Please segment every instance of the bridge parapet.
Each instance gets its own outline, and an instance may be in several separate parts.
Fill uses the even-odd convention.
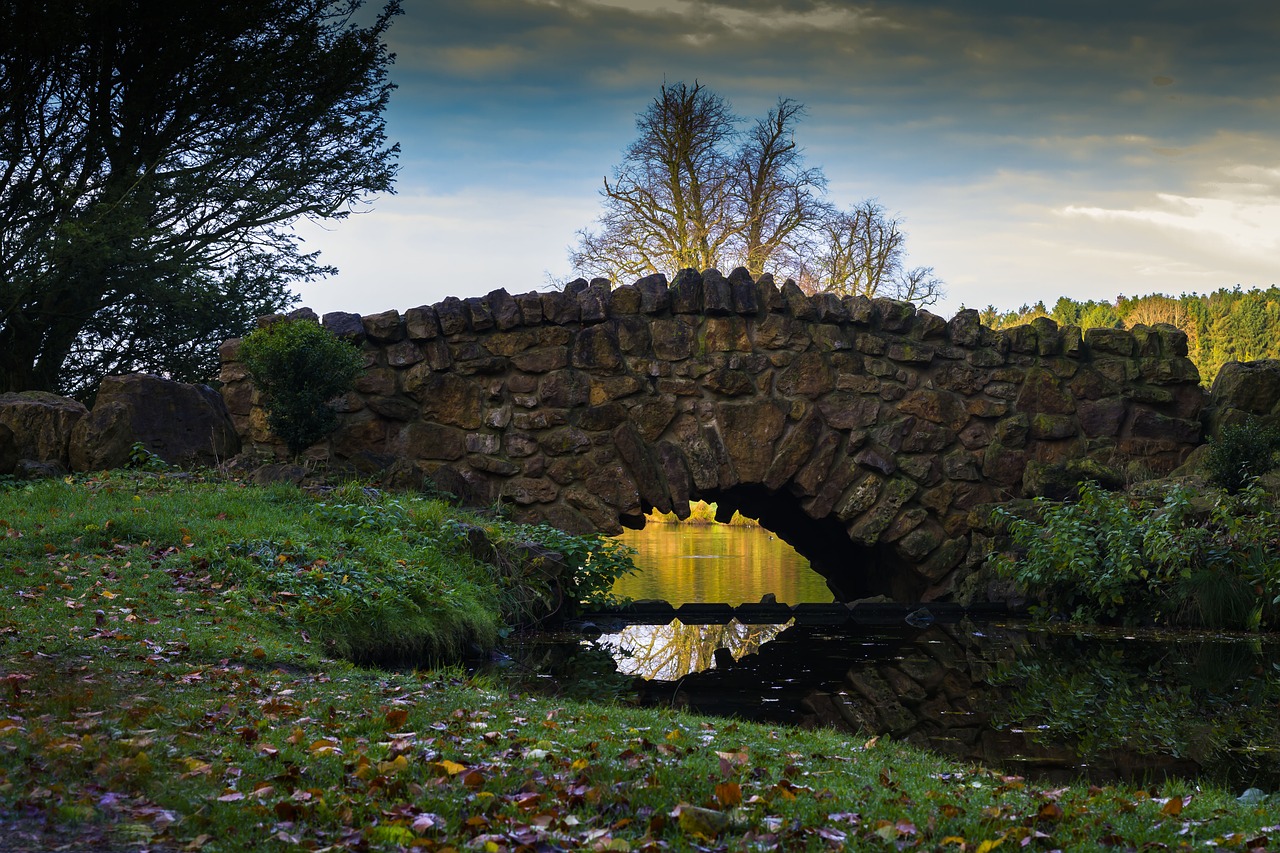
[[[1135,464],[1157,474],[1174,469],[1200,441],[1204,395],[1183,334],[1171,326],[1081,330],[1042,318],[1024,327],[994,331],[969,309],[948,320],[893,300],[805,294],[790,280],[779,287],[768,274],[755,281],[741,268],[731,274],[682,270],[670,284],[659,274],[613,289],[605,280],[571,282],[564,290],[511,295],[506,291],[373,315],[327,314],[323,324],[362,346],[369,366],[340,404],[340,428],[311,454],[413,483],[425,478],[476,503],[509,502],[519,520],[542,521],[573,531],[616,532],[653,508],[686,516],[691,499],[715,500],[726,515],[738,508],[790,542],[812,562],[842,601],[884,592],[901,600],[947,596],[979,557],[971,545],[971,510],[1043,490],[1054,469],[1084,460],[1103,473]],[[263,414],[231,340],[223,348],[224,395],[245,443],[274,448]]]

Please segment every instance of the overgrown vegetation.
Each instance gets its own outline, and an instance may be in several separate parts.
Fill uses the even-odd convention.
[[[6,560],[36,560],[60,550],[72,564],[96,553],[144,553],[150,564],[197,575],[220,589],[224,607],[236,613],[261,611],[274,616],[329,654],[358,661],[454,659],[468,643],[488,648],[510,627],[547,616],[581,593],[599,603],[618,575],[630,568],[627,549],[604,537],[576,537],[545,527],[528,527],[468,514],[443,502],[412,495],[392,496],[354,483],[316,498],[289,485],[261,488],[183,474],[110,472],[86,479],[18,485],[0,494],[0,517],[7,523]]]
[[[294,457],[337,427],[337,415],[329,403],[336,397],[351,389],[364,364],[363,357],[355,347],[339,339],[314,321],[298,319],[279,321],[255,330],[244,338],[240,351],[240,358],[263,396],[270,430],[284,442]]]
[[[1081,621],[1120,619],[1131,622],[1192,624],[1255,629],[1276,624],[1280,602],[1280,564],[1273,557],[1280,545],[1280,524],[1274,498],[1255,482],[1236,494],[1218,493],[1199,498],[1191,488],[1175,484],[1161,494],[1142,495],[1106,491],[1091,481],[1080,484],[1079,500],[1059,503],[1037,498],[1030,518],[1001,507],[994,511],[1008,526],[1016,551],[994,556],[996,571],[1026,586],[1050,612],[1064,614]]]
[[[475,637],[497,622],[506,598],[501,574],[470,558],[473,518],[433,502],[384,497],[352,485],[316,500],[289,487],[255,488],[185,474],[113,473],[71,480],[5,486],[0,501],[0,816],[8,846],[213,851],[268,850],[526,849],[677,850],[990,849],[1018,845],[1077,850],[1123,847],[1254,849],[1279,830],[1269,798],[1238,801],[1234,793],[1178,781],[1142,787],[1045,786],[971,766],[950,765],[906,745],[823,732],[792,731],[668,712],[533,698],[447,670],[424,673],[355,667],[331,656],[359,620],[299,614],[311,586],[331,599],[359,582],[370,617],[406,604],[379,600],[395,584],[377,579],[378,567],[411,582],[432,548],[450,556],[428,572],[450,586],[435,608],[454,613],[440,629]],[[485,528],[493,542],[505,542],[500,525]]]

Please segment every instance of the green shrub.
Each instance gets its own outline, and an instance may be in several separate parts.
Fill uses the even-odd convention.
[[[561,556],[567,570],[560,580],[565,597],[574,605],[607,606],[618,603],[612,591],[616,579],[637,570],[633,562],[634,549],[611,537],[598,534],[578,535],[568,533],[546,524],[531,525],[515,524],[505,521],[496,521],[489,526],[495,541],[523,541],[531,543]]]
[[[350,389],[365,362],[359,351],[314,322],[306,320],[287,320],[258,329],[246,336],[242,344],[240,356],[257,388],[263,393],[270,430],[285,443],[294,457],[336,428],[337,420],[329,401]]]
[[[1017,553],[994,556],[996,571],[1022,584],[1052,610],[1086,621],[1115,616],[1126,621],[1188,622],[1216,627],[1256,628],[1280,601],[1280,562],[1271,557],[1280,545],[1280,522],[1271,497],[1255,485],[1237,494],[1221,494],[1211,506],[1194,507],[1192,490],[1174,486],[1161,499],[1105,491],[1092,482],[1081,483],[1079,501],[1059,503],[1037,498],[1033,518],[1019,517],[1001,507],[994,512],[1005,521]]]
[[[1212,484],[1234,494],[1246,487],[1250,481],[1276,468],[1276,450],[1280,443],[1280,434],[1273,428],[1262,425],[1259,421],[1252,419],[1239,424],[1223,427],[1218,438],[1211,443],[1204,467]]]

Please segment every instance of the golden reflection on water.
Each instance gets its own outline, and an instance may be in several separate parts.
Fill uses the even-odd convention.
[[[787,625],[745,625],[734,620],[726,625],[685,625],[677,621],[664,625],[629,625],[618,633],[602,635],[598,642],[610,650],[617,661],[618,671],[628,675],[637,675],[650,680],[676,680],[688,674],[714,668],[716,649],[727,649],[735,660],[759,651],[762,644],[774,639]]]
[[[765,593],[773,593],[779,603],[831,602],[834,598],[821,577],[811,569],[809,562],[783,541],[759,526],[702,525],[649,523],[643,530],[625,532],[618,538],[638,551],[634,561],[640,572],[618,579],[613,593],[634,599],[663,599],[677,606],[684,603],[721,602],[733,605],[758,602]]]

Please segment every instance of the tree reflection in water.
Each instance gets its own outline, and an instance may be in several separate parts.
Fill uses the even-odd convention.
[[[735,620],[725,625],[685,625],[678,621],[665,625],[630,625],[618,633],[603,635],[597,642],[610,650],[618,661],[618,671],[652,680],[676,680],[688,674],[714,668],[717,650],[724,649],[736,660],[759,651],[761,645],[774,639],[788,625],[746,625]]]

